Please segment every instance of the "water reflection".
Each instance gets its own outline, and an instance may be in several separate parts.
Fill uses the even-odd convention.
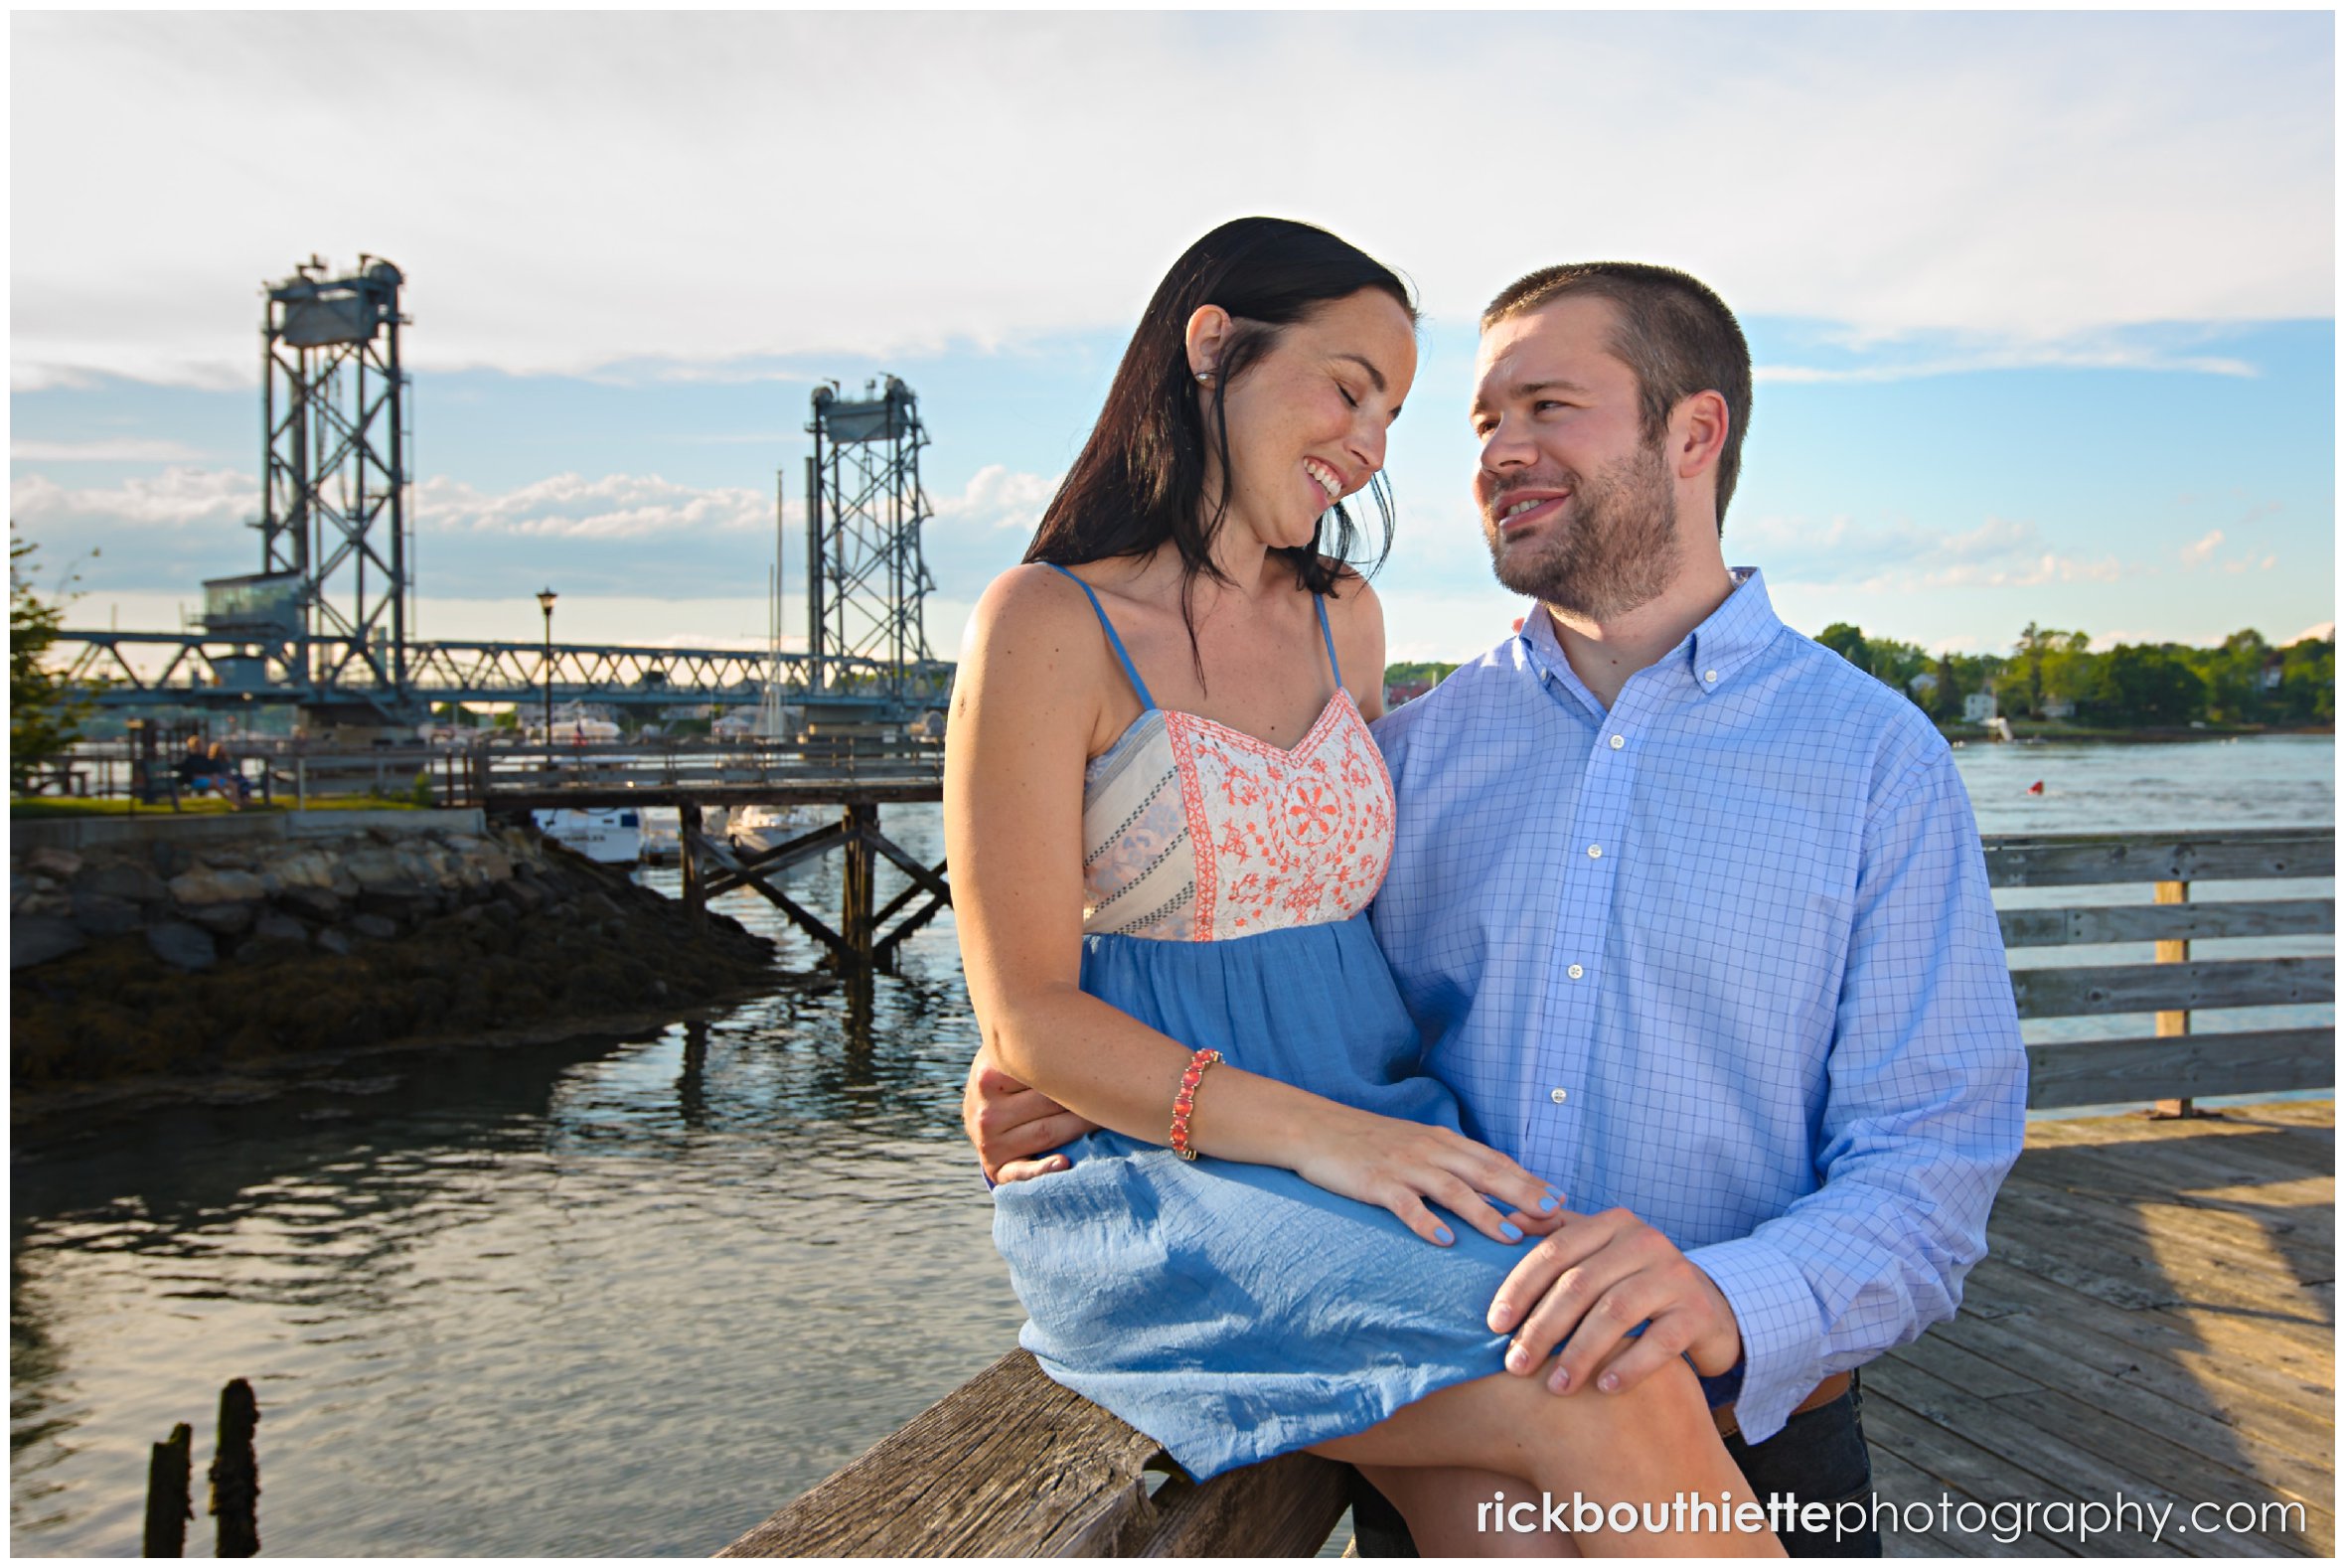
[[[912,939],[901,978],[882,978],[860,998],[784,989],[721,1017],[631,1039],[377,1057],[331,1081],[261,1104],[181,1108],[123,1125],[61,1128],[16,1155],[12,1264],[12,1520],[20,1550],[65,1554],[135,1553],[148,1447],[181,1419],[197,1425],[202,1464],[220,1384],[247,1376],[263,1406],[261,1533],[270,1554],[708,1553],[1009,1347],[1020,1317],[989,1240],[990,1207],[956,1131],[959,1084],[972,1043],[946,920]],[[771,930],[744,898],[726,912]]]

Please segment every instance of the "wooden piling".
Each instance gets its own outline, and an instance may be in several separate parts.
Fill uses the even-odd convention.
[[[2191,1098],[2160,1099],[2146,1115],[2158,1120],[2187,1118],[2211,1114],[2199,1110]],[[2191,1014],[2187,1011],[2163,1011],[2155,1014],[2155,1036],[2160,1037],[2180,1036],[2189,1034]],[[2153,903],[2162,906],[2184,905],[2189,901],[2189,883],[2181,880],[2159,880],[2154,886]],[[2185,963],[2190,959],[2191,943],[2187,940],[2160,940],[2155,943],[2155,962],[2159,964]]]
[[[704,927],[706,921],[705,902],[705,877],[700,862],[699,842],[704,832],[703,809],[697,801],[683,800],[678,803],[679,821],[679,841],[683,895],[690,921],[695,928]]]
[[[222,1558],[255,1556],[259,1548],[255,1507],[259,1490],[253,1433],[260,1415],[249,1383],[241,1378],[231,1381],[222,1392],[216,1457],[210,1469],[211,1496],[209,1511],[217,1518],[215,1555]]]
[[[184,1555],[186,1526],[193,1514],[190,1499],[192,1429],[187,1423],[177,1423],[167,1441],[152,1445],[141,1556],[177,1558]]]
[[[842,932],[853,968],[866,973],[872,965],[875,942],[876,840],[878,836],[878,805],[860,801],[846,805],[844,825],[850,835],[846,844],[843,883]]]

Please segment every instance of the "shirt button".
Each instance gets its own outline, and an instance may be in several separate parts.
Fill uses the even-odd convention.
[[[1615,734],[1610,737],[1610,746],[1617,751],[1625,746],[1625,735]]]
[[[1584,978],[1584,967],[1576,962],[1567,967],[1567,974],[1569,978],[1576,981]]]
[[[1718,675],[1715,670],[1705,671],[1703,678],[1706,684],[1715,684],[1718,679]]]
[[[1555,1104],[1564,1104],[1568,1099],[1568,1090],[1559,1087],[1551,1090],[1549,1098]]]
[[[1601,859],[1603,852],[1600,845],[1590,845],[1587,851],[1588,857],[1593,860]]]

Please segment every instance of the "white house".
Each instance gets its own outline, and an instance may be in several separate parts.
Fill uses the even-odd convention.
[[[1997,701],[1992,691],[1979,691],[1965,696],[1963,707],[1963,717],[1966,722],[1986,723],[1998,716]]]

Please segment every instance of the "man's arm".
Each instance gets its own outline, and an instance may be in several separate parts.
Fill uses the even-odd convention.
[[[1028,1158],[1042,1151],[1053,1150],[1098,1127],[1000,1070],[982,1047],[974,1059],[964,1092],[963,1117],[965,1131],[977,1152],[988,1183],[1018,1180],[1066,1168],[1065,1158],[1053,1154],[1041,1159]]]
[[[1630,1386],[1681,1351],[1706,1375],[1743,1367],[1737,1419],[1749,1441],[1764,1441],[1823,1376],[1866,1361],[1954,1314],[1964,1274],[1984,1252],[1986,1213],[2023,1141],[2026,1062],[1973,818],[1950,754],[1941,749],[1917,762],[1882,795],[1870,816],[1827,1072],[1817,1171],[1821,1185],[1748,1236],[1683,1252],[1625,1210],[1573,1221],[1516,1268],[1492,1306],[1493,1331],[1521,1322],[1519,1372],[1536,1371],[1564,1333],[1574,1334],[1557,1363],[1564,1388]],[[1630,1328],[1649,1324],[1640,1342],[1604,1365]]]

